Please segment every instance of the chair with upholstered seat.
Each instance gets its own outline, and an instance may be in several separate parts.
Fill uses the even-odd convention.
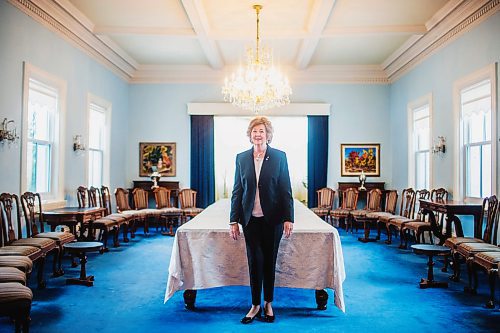
[[[424,233],[428,232],[429,236],[429,240],[432,245],[434,243],[432,231],[432,227],[430,221],[422,216],[422,220],[413,221],[406,223],[402,225],[401,233],[404,237],[405,247],[406,249],[410,237],[410,233],[413,232],[416,243],[425,243]],[[440,201],[444,201],[448,200],[448,191],[442,187],[437,189],[433,189],[430,196],[431,200]],[[444,227],[444,219],[445,217],[443,213],[435,213],[436,219],[441,227]]]
[[[342,199],[339,207],[331,211],[331,216],[336,223],[332,222],[333,224],[338,225],[343,221],[350,218],[350,212],[356,209],[358,200],[359,192],[356,188],[352,187],[353,188],[348,188],[343,191],[339,192],[339,199]],[[349,222],[345,221],[346,229]]]
[[[196,200],[197,192],[192,189],[182,189],[179,193],[180,207],[183,213],[183,222],[186,222],[188,218],[192,218],[194,217],[203,211],[203,209],[196,207]]]
[[[7,233],[6,244],[12,246],[30,246],[39,248],[46,257],[50,253],[52,253],[54,258],[53,265],[53,274],[58,277],[59,274],[57,268],[57,264],[59,257],[59,249],[55,240],[47,238],[36,238],[30,237],[30,228],[22,224],[23,219],[21,213],[20,202],[17,195],[8,193],[2,193],[0,196],[0,203],[1,213],[4,219],[4,227]],[[14,226],[14,219],[16,220],[17,232]]]
[[[154,209],[148,208],[149,204],[149,197],[148,192],[141,188],[135,188],[132,192],[135,209],[142,218],[142,220],[144,223],[144,233],[146,236],[149,235],[149,218],[153,218],[156,222],[157,226],[161,213],[158,209]]]
[[[21,285],[26,285],[26,280],[27,278],[25,273],[17,268],[13,267],[0,267],[0,285],[1,283],[12,282],[17,282],[23,284]]]
[[[29,257],[12,255],[13,256],[0,256],[0,267],[14,267],[22,271],[29,277],[32,271],[33,266],[33,262]]]
[[[125,242],[129,241],[128,240],[127,235],[130,230],[131,238],[135,238],[135,233],[136,229],[137,221],[145,218],[139,214],[136,210],[132,210],[129,204],[129,193],[126,189],[120,188],[116,188],[114,192],[115,196],[117,212],[121,214],[128,215],[130,218],[129,223],[125,225],[124,232],[124,239],[126,238]]]
[[[118,222],[125,221],[125,217],[114,217],[106,216],[106,211],[102,217],[95,219],[92,223],[92,234],[95,235],[96,231],[99,231],[99,235],[96,240],[103,242],[103,247],[101,252],[109,252],[107,245],[108,240],[110,232],[114,234],[114,246],[117,246],[118,226]],[[89,207],[100,207],[104,208],[100,191],[98,188],[91,186],[88,191],[89,199]]]
[[[38,193],[26,192],[21,195],[21,202],[27,226],[27,232],[29,237],[38,238],[47,238],[55,241],[59,249],[57,275],[63,275],[64,273],[61,266],[63,254],[63,245],[67,243],[75,241],[76,237],[70,232],[45,232],[44,227],[42,209],[41,198]]]
[[[404,241],[404,236],[402,232],[403,228],[406,223],[417,221],[423,221],[424,217],[421,210],[419,209],[415,218],[415,211],[420,199],[429,199],[430,195],[429,191],[425,189],[420,190],[416,190],[415,194],[410,212],[407,217],[398,217],[389,219],[386,230],[387,230],[388,238],[387,244],[391,244],[392,240],[392,233],[391,229],[395,230],[397,234],[399,234],[400,239],[400,243],[399,248],[406,249]]]
[[[351,225],[350,224],[351,232],[355,224],[356,226],[356,231],[358,228],[358,223],[362,223],[366,218],[367,214],[374,212],[381,212],[382,192],[380,189],[374,189],[368,190],[366,204],[365,208],[352,210],[350,213],[351,217],[348,221]],[[348,227],[345,229],[347,230],[350,228]]]
[[[124,242],[128,242],[129,240],[127,236],[128,226],[135,217],[133,214],[115,213],[112,212],[111,195],[108,187],[103,185],[100,190],[101,206],[106,209],[105,214],[105,218],[110,219],[116,222],[117,226],[117,232],[115,235],[114,246],[119,246],[119,231],[121,226],[123,226],[123,238]]]
[[[29,332],[31,306],[33,297],[31,289],[17,282],[9,282],[5,283],[0,283],[0,315],[9,317],[14,320],[15,328],[15,332]]]
[[[330,188],[326,187],[320,189],[316,191],[317,195],[317,207],[312,207],[311,210],[318,216],[323,219],[327,222],[332,223],[329,222],[330,218],[330,213],[333,208],[334,199],[335,195],[335,191]]]
[[[162,229],[161,231],[163,235],[167,235],[174,236],[173,227],[175,222],[179,223],[179,221],[182,216],[182,209],[172,206],[171,201],[171,191],[163,187],[158,187],[153,190],[155,196],[156,208],[161,211],[160,219],[163,219],[165,222],[165,228],[170,231],[163,231],[163,223],[161,227]]]
[[[498,252],[500,249],[497,245],[497,231],[499,220],[498,212],[499,204],[497,197],[494,195],[490,197],[483,199],[483,211],[482,209],[481,223],[486,217],[486,224],[482,239],[464,240],[456,245],[452,250],[452,254],[454,273],[453,278],[456,282],[460,280],[460,265],[462,258],[466,261],[468,270],[469,284],[466,290],[475,293],[475,289],[472,285],[472,264],[475,254],[481,252]]]
[[[399,209],[399,214],[395,213],[391,214],[378,213],[377,228],[377,235],[376,239],[379,240],[381,237],[381,230],[383,229],[387,231],[388,224],[391,219],[396,218],[406,218],[412,215],[413,213],[416,192],[411,188],[407,188],[402,191],[400,206]],[[392,238],[390,233],[386,233],[387,238],[385,242],[387,244],[391,244]]]
[[[485,270],[488,276],[489,286],[490,292],[489,299],[485,306],[488,308],[494,308],[495,306],[494,302],[495,298],[495,289],[497,281],[497,276],[499,273],[498,269],[500,264],[500,251],[491,251],[487,252],[480,252],[475,254],[472,261],[473,271],[473,283],[472,290],[477,290],[478,279],[477,276],[477,270],[481,269]]]
[[[19,267],[26,267],[26,262],[18,257],[26,257],[33,263],[37,263],[37,280],[39,289],[44,288],[46,284],[43,276],[45,260],[45,254],[39,247],[31,246],[15,246],[9,245],[9,233],[7,227],[7,223],[4,222],[3,212],[0,212],[0,262],[2,266]]]

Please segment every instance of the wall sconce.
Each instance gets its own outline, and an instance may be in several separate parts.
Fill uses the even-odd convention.
[[[432,153],[445,153],[446,151],[446,141],[444,137],[445,136],[438,136],[438,138],[437,143],[432,146]]]
[[[81,141],[82,141],[82,136],[80,135],[75,135],[73,138],[73,149],[75,152],[79,151],[83,151],[85,150],[85,146],[83,145]]]
[[[14,120],[12,120],[8,121],[5,117],[1,125],[0,132],[0,142],[2,142],[6,141],[9,143],[15,142],[15,141],[20,138],[17,136],[16,129],[14,124]],[[13,129],[9,129],[9,124],[12,124]]]

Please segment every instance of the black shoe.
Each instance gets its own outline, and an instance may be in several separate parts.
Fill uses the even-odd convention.
[[[276,316],[272,315],[273,316],[265,314],[264,319],[265,322],[269,323],[273,323],[275,321],[275,317]]]
[[[248,317],[246,316],[241,319],[241,323],[244,324],[248,324],[252,322],[255,318],[256,317],[260,318],[261,317],[262,309],[263,308],[259,308],[259,309],[256,315],[252,317]]]

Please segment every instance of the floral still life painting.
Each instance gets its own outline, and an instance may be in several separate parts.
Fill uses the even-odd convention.
[[[366,176],[380,176],[380,144],[341,144],[341,176],[359,176],[363,171]]]
[[[176,176],[176,143],[140,143],[139,169],[139,176],[144,177],[150,176],[153,172],[157,171],[163,176]]]

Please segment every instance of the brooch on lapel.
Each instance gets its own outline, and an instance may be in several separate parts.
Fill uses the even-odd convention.
[[[265,159],[267,162],[269,160],[269,156],[268,155]]]

